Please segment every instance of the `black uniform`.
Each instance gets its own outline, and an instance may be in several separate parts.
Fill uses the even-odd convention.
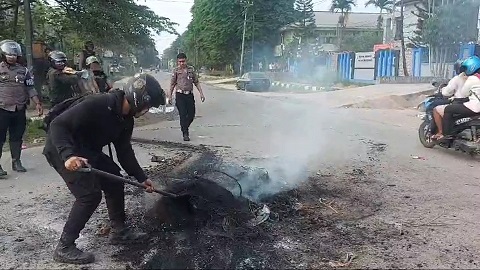
[[[124,188],[123,184],[89,174],[69,171],[65,168],[64,163],[69,157],[76,156],[87,158],[92,167],[120,176],[120,169],[113,160],[102,152],[102,148],[113,141],[119,162],[128,174],[133,176],[140,182],[144,182],[147,178],[143,170],[138,163],[131,145],[130,141],[133,130],[134,121],[133,117],[126,117],[122,115],[122,106],[125,93],[119,90],[102,95],[87,96],[83,101],[62,113],[51,122],[47,137],[46,144],[43,152],[51,166],[60,174],[76,199],[64,228],[61,239],[64,244],[72,244],[78,238],[79,234],[101,201],[103,191],[105,195],[109,217],[112,223],[112,227],[122,227],[125,221],[124,202]]]
[[[77,75],[63,73],[62,71],[54,68],[50,68],[47,74],[48,85],[49,89],[49,97],[52,107],[57,104],[65,100],[74,96],[76,92],[75,88],[79,80],[79,76]]]

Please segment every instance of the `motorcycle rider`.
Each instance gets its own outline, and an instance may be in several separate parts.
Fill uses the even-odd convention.
[[[47,74],[47,78],[49,89],[49,97],[52,107],[61,102],[75,95],[75,89],[74,87],[78,84],[79,80],[83,74],[82,72],[77,72],[71,68],[67,66],[67,58],[64,52],[58,51],[53,51],[48,55],[49,61],[51,66]]]
[[[469,101],[462,104],[453,104],[446,106],[444,110],[443,125],[443,133],[436,139],[449,139],[451,136],[453,131],[455,118],[454,119],[454,115],[458,118],[473,116],[480,113],[480,58],[477,56],[473,56],[466,59],[462,64],[465,68],[465,73],[468,77],[461,91],[471,93],[469,97]]]
[[[431,137],[435,139],[442,136],[443,130],[442,119],[444,114],[444,110],[446,106],[450,103],[462,103],[468,101],[469,92],[465,92],[465,89],[463,89],[464,84],[468,77],[465,73],[466,68],[463,64],[463,60],[457,60],[454,66],[456,76],[450,80],[447,86],[443,87],[441,92],[443,97],[451,97],[447,100],[442,99],[435,102],[431,105],[434,107],[433,112],[434,121],[437,128],[437,133]]]

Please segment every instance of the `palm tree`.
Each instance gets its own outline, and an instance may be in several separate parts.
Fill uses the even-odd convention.
[[[378,18],[378,25],[377,23],[378,28],[381,28],[382,27],[383,19],[383,12],[384,10],[389,11],[391,11],[394,4],[394,1],[392,0],[369,0],[365,3],[365,7],[372,5],[380,9],[380,14]]]
[[[343,48],[342,47],[344,30],[345,30],[347,20],[349,12],[351,11],[353,6],[357,6],[355,0],[332,0],[330,11],[336,13],[340,13],[338,24],[339,22],[341,29],[339,32],[338,45],[339,49]]]

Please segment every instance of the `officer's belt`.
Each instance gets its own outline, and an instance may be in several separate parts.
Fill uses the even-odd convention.
[[[188,94],[192,93],[192,91],[186,91],[178,89],[176,91],[177,93]]]

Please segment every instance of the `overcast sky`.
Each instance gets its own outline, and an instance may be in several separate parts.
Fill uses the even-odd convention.
[[[191,19],[190,9],[193,4],[193,0],[136,0],[140,4],[146,5],[149,7],[160,16],[167,17],[172,21],[178,23],[177,30],[180,34],[185,31]],[[163,33],[159,36],[155,36],[157,50],[161,53],[175,40],[176,36],[165,33]],[[368,0],[357,0],[357,7],[354,7],[353,11],[360,12],[377,12],[379,11],[372,6],[366,8],[364,3]],[[314,0],[314,4],[315,10],[329,10],[331,0]],[[274,0],[263,0],[266,1],[276,1]]]

